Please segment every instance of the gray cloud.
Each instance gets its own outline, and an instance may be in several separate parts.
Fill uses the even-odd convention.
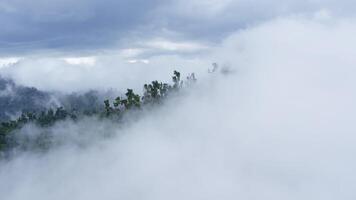
[[[283,1],[269,0],[265,1],[229,0],[218,1],[214,0],[178,0],[172,1],[152,0],[148,1],[138,0],[123,1],[105,0],[74,1],[70,0],[61,1],[57,0],[46,1],[42,0],[29,1],[21,0],[5,0],[0,3],[0,24],[1,28],[0,39],[0,54],[5,55],[11,55],[25,53],[32,53],[36,51],[51,50],[75,54],[91,51],[97,51],[101,49],[113,48],[132,45],[133,41],[148,39],[158,37],[169,37],[175,40],[195,40],[209,42],[217,42],[236,30],[280,16],[295,14],[309,14],[321,9],[326,9],[336,15],[350,15],[356,7],[355,1],[338,1],[334,0],[322,1],[317,0],[303,1],[291,0]]]
[[[5,53],[14,51],[25,52],[33,50],[46,49],[62,49],[66,50],[79,49],[94,49],[113,46],[117,41],[135,27],[147,20],[146,17],[158,4],[159,0],[143,1],[144,0],[124,1],[105,0],[103,1],[92,0],[86,1],[83,0],[75,1],[64,0],[66,1],[52,0],[48,1],[38,0],[29,2],[24,0],[5,0],[0,3],[0,24],[2,30],[0,34],[1,52]]]

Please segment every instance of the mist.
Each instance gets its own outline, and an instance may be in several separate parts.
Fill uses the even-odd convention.
[[[356,31],[355,19],[351,17],[338,17],[321,10],[311,15],[296,15],[270,20],[264,23],[235,32],[208,51],[195,57],[161,55],[153,58],[159,70],[142,70],[147,65],[141,64],[138,69],[125,66],[121,69],[111,68],[131,75],[115,79],[117,73],[106,72],[97,76],[108,77],[99,80],[107,80],[110,85],[131,85],[130,76],[143,81],[161,77],[176,66],[184,72],[197,72],[198,83],[179,96],[169,99],[163,106],[146,113],[142,117],[129,119],[127,124],[123,126],[107,121],[101,121],[94,118],[87,118],[75,123],[64,121],[51,128],[60,141],[68,141],[44,154],[29,152],[21,154],[11,160],[0,162],[0,191],[3,200],[42,199],[156,199],[350,199],[355,199],[356,163],[353,157],[356,139],[354,122],[356,107],[354,103],[356,99],[355,85],[356,41],[352,39]],[[79,90],[95,83],[79,85],[80,79],[67,80],[60,84],[55,81],[47,85],[35,81],[47,80],[46,76],[36,73],[21,73],[21,64],[6,69],[11,76],[32,86],[70,91],[72,83]],[[221,69],[228,69],[229,73],[207,73],[210,62],[218,62]],[[36,134],[37,127],[25,127],[22,131],[28,134]],[[96,80],[95,71],[87,80]],[[108,134],[110,139],[99,136]]]

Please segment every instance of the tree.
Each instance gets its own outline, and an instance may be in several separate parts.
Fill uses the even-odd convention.
[[[136,108],[140,108],[141,104],[140,99],[141,99],[139,95],[134,93],[132,89],[127,89],[127,90],[126,94],[125,92],[126,98],[127,99],[121,100],[122,105],[124,105],[126,109]]]
[[[176,88],[180,88],[181,84],[180,77],[180,72],[176,71],[174,71],[174,76],[172,77],[173,83],[174,83],[173,88],[178,89]]]
[[[124,113],[133,110],[139,109],[142,107],[160,103],[173,92],[177,92],[183,85],[187,85],[196,82],[195,74],[193,73],[188,76],[186,84],[181,80],[181,75],[178,71],[174,71],[174,75],[172,76],[173,84],[163,83],[156,80],[144,85],[144,91],[142,97],[134,92],[133,89],[129,89],[128,88],[124,98],[119,96],[113,100],[113,107],[108,99],[104,101],[104,107],[100,106],[97,111],[95,105],[89,110],[85,110],[77,111],[75,108],[68,112],[64,107],[59,107],[55,109],[42,110],[41,112],[24,112],[16,120],[0,123],[0,153],[5,149],[11,148],[20,145],[24,146],[26,148],[32,145],[25,142],[31,143],[28,141],[19,143],[13,133],[17,129],[21,128],[28,123],[34,123],[41,127],[50,127],[58,121],[68,119],[69,117],[73,120],[77,119],[77,116],[90,115],[98,115],[101,117],[106,117],[112,120],[115,119],[120,119]],[[52,138],[47,128],[46,130],[35,139],[35,147],[41,149],[47,149],[51,143]]]
[[[108,117],[109,116],[113,113],[113,109],[110,105],[110,101],[109,100],[105,100],[104,102],[105,106],[106,116]]]
[[[57,108],[57,109],[54,115],[56,121],[57,120],[62,120],[67,118],[68,114],[66,110],[62,107],[61,107]]]

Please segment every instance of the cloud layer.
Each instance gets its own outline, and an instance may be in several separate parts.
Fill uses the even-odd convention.
[[[356,94],[354,88],[355,60],[356,45],[352,39],[356,29],[354,18],[334,18],[322,12],[310,17],[297,16],[273,20],[231,35],[215,48],[200,57],[202,64],[218,59],[220,66],[228,66],[233,73],[224,77],[216,74],[202,75],[197,86],[188,94],[176,99],[128,127],[119,129],[114,125],[100,129],[98,122],[94,121],[66,125],[57,130],[63,134],[74,135],[83,127],[92,134],[115,131],[118,135],[110,140],[99,142],[88,149],[83,150],[72,147],[57,149],[45,156],[27,155],[6,163],[0,163],[0,190],[5,200],[24,199],[176,199],[278,199],[355,199],[355,162],[352,155],[355,150],[354,119]],[[175,60],[161,55],[157,65],[167,62],[178,63],[180,56]],[[147,76],[140,71],[129,70],[135,78]]]
[[[81,54],[109,48],[126,47],[131,45],[133,41],[157,38],[169,38],[177,41],[182,40],[194,40],[214,43],[220,41],[229,34],[237,30],[281,16],[297,14],[303,14],[307,15],[322,9],[328,10],[337,15],[346,16],[353,15],[353,11],[356,7],[354,1],[345,0],[341,1],[331,0],[324,1],[316,0],[305,1],[293,0],[282,1],[268,0],[264,1],[228,0],[219,1],[213,0],[171,0],[167,1],[155,0],[146,1],[140,0],[125,0],[121,1],[107,0],[80,0],[76,1],[66,0],[52,0],[48,1],[40,0],[31,1],[21,0],[3,0],[0,4],[0,22],[2,29],[0,36],[0,54],[5,56],[29,54],[51,50],[56,52],[76,54]]]

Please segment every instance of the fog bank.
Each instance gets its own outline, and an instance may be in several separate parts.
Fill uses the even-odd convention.
[[[27,154],[8,162],[2,162],[0,169],[0,191],[4,200],[27,199],[86,199],[239,199],[355,199],[356,162],[352,159],[356,140],[354,122],[356,107],[354,103],[356,99],[355,84],[356,44],[352,39],[356,29],[355,19],[334,18],[320,13],[311,17],[296,16],[282,19],[277,19],[232,35],[202,58],[204,63],[214,59],[222,66],[228,67],[232,73],[225,75],[212,74],[202,75],[198,83],[189,93],[170,101],[162,107],[138,120],[130,126],[118,129],[115,125],[109,125],[104,128],[85,129],[89,135],[116,132],[116,137],[106,140],[101,140],[85,149],[69,146],[56,149],[45,155]],[[85,121],[63,128],[72,136],[85,125]],[[91,126],[100,125],[98,121],[91,121]]]

